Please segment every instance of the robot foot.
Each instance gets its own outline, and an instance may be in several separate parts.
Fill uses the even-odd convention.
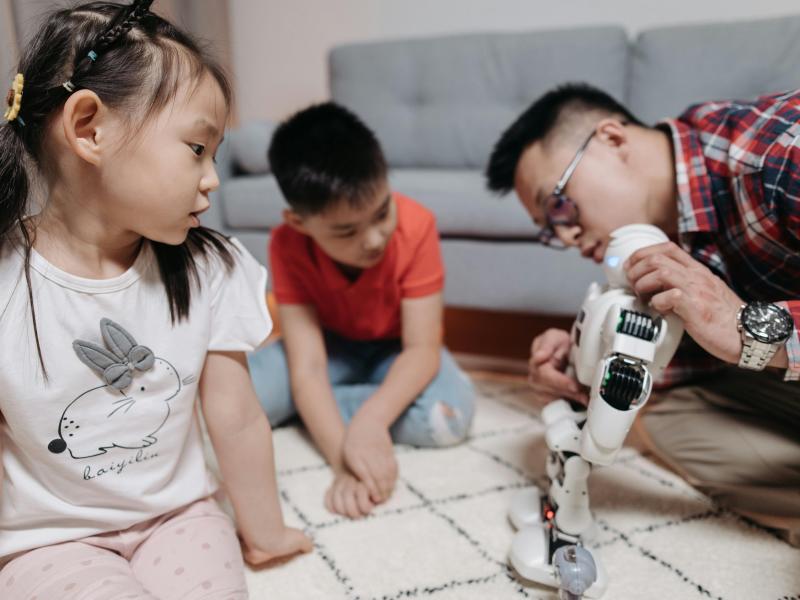
[[[530,526],[541,525],[542,521],[541,509],[542,505],[542,493],[540,489],[535,487],[525,489],[514,495],[509,512],[509,520],[516,530],[520,530]]]
[[[594,560],[590,552],[582,546],[569,545],[559,548],[553,555],[553,562],[550,562],[549,533],[543,526],[533,525],[520,529],[514,536],[509,556],[510,564],[523,579],[561,590],[562,598],[568,600],[593,599],[600,598],[606,590],[608,582],[606,573],[599,561]]]

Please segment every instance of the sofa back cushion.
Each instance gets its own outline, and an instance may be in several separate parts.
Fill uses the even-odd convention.
[[[665,117],[676,116],[691,104],[707,100],[752,99],[761,95],[800,88],[800,16],[776,19],[659,28],[643,32],[638,37],[632,51],[631,77],[629,84],[629,106],[636,116],[650,123]]]
[[[389,164],[396,167],[483,168],[499,134],[536,98],[557,84],[567,81],[586,81],[605,89],[620,100],[624,99],[628,60],[628,41],[623,27],[593,27],[539,32],[472,34],[399,41],[366,43],[339,46],[330,52],[329,69],[332,99],[353,110],[375,131],[384,148]]]

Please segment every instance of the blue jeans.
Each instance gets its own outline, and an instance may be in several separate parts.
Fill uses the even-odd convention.
[[[398,443],[427,447],[440,447],[459,443],[466,437],[473,417],[475,400],[474,389],[467,375],[461,371],[448,351],[442,348],[439,372],[416,399],[398,418],[389,430],[393,440]],[[402,348],[400,340],[354,341],[327,332],[325,338],[329,379],[339,411],[345,423],[349,422],[361,406],[379,387]],[[256,392],[272,426],[280,425],[297,414],[292,395],[285,349],[282,342],[278,341],[248,355],[249,368]]]

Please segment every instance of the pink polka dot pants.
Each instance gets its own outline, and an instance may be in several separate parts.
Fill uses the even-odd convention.
[[[4,600],[172,600],[244,600],[248,598],[240,547],[233,524],[213,499],[207,498],[176,511],[125,530],[32,550],[12,560],[0,572],[0,597]]]

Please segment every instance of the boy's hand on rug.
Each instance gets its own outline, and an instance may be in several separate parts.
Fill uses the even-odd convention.
[[[398,474],[398,467],[390,434],[387,427],[363,414],[357,412],[346,430],[342,453],[345,464],[356,477],[367,486],[371,500],[376,504],[384,502],[391,496]]]
[[[333,482],[327,491],[325,497],[325,506],[331,512],[355,519],[365,516],[371,512],[375,505],[370,498],[370,494],[365,484],[360,481],[352,474],[345,469],[337,471]]]
[[[549,329],[532,340],[531,355],[529,362],[529,382],[541,403],[546,404],[555,400],[565,398],[574,400],[584,404],[588,404],[588,395],[579,382],[565,373],[568,362],[568,357],[571,346],[571,339],[568,331],[557,329]]]
[[[268,543],[257,545],[253,543],[243,542],[243,556],[246,562],[252,566],[262,566],[268,563],[289,558],[298,554],[311,552],[313,548],[313,542],[303,531],[285,526],[281,534],[270,539]]]

